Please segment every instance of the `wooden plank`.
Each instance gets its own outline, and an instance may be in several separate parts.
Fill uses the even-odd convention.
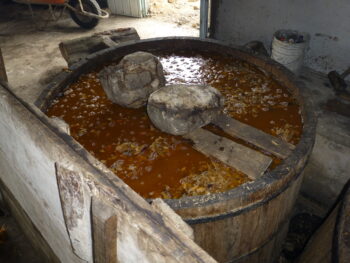
[[[112,206],[109,205],[105,202],[96,197],[92,197],[92,224],[93,238],[94,260],[95,263],[117,263],[117,216],[115,210]]]
[[[66,41],[59,43],[59,48],[64,59],[67,61],[68,65],[71,65],[77,62],[81,59],[95,52],[108,48],[108,46],[104,44],[104,43],[100,36],[93,36],[89,37],[84,37],[76,39]]]
[[[230,135],[238,138],[248,142],[266,151],[271,153],[280,158],[284,159],[290,155],[295,146],[279,138],[273,136],[264,132],[253,127],[243,123],[223,114],[216,119],[212,122],[219,127],[225,132]]]
[[[0,80],[7,82],[8,80],[6,72],[6,70],[2,54],[1,47],[0,49]]]
[[[70,128],[68,124],[62,119],[58,117],[53,116],[53,117],[50,118],[50,121],[52,125],[56,127],[61,131],[66,133],[70,135]]]
[[[220,136],[214,134],[206,130],[202,129],[197,129],[197,130],[185,136],[184,137],[193,141],[194,143],[194,148],[199,151],[208,156],[214,157],[226,164],[244,173],[252,179],[256,179],[264,173],[269,166],[272,161],[271,158],[247,147],[234,142],[230,140]]]
[[[133,40],[139,40],[140,38],[135,28],[129,27],[131,28],[120,28],[112,30],[105,31],[97,33],[94,35],[103,36],[107,36],[111,38],[112,40],[118,44],[122,42]]]
[[[113,41],[110,37],[106,36],[102,36],[102,40],[105,45],[109,47],[114,47],[118,45],[118,44]]]
[[[154,200],[153,200],[151,204],[155,211],[161,214],[164,218],[168,219],[163,222],[169,226],[171,228],[175,228],[182,232],[186,235],[191,239],[194,240],[194,232],[192,228],[186,223],[182,220],[182,218],[171,209],[162,199],[158,198]]]
[[[59,45],[60,50],[62,55],[69,65],[73,64],[93,53],[111,47],[116,46],[120,43],[133,40],[139,40],[140,38],[137,32],[134,28],[121,28],[113,30],[105,31],[97,33],[91,36],[78,38],[61,42]]]

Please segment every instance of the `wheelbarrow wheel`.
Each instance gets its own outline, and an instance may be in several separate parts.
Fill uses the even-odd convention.
[[[98,23],[99,19],[95,17],[92,17],[81,14],[70,9],[69,12],[71,17],[74,21],[78,25],[83,28],[90,29],[94,28]],[[82,0],[82,4],[85,11],[91,13],[98,15],[101,15],[101,10],[98,4],[95,0]],[[70,0],[69,4],[78,10],[80,10],[80,6],[79,1],[75,0]]]

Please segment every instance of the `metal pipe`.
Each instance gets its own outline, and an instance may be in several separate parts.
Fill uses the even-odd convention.
[[[208,18],[209,12],[209,0],[201,0],[200,5],[200,38],[207,38],[208,30],[208,22],[209,16]]]

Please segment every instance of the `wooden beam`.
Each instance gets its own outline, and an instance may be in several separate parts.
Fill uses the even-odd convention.
[[[0,80],[7,82],[8,82],[7,73],[6,75],[6,70],[2,54],[1,47],[0,50]]]
[[[102,38],[102,41],[105,45],[109,47],[114,47],[119,45],[110,38],[111,37],[105,36],[100,37]]]
[[[83,37],[64,41],[59,44],[59,48],[63,57],[67,62],[69,66],[77,62],[81,59],[86,57],[91,54],[96,52],[107,48],[116,46],[123,42],[134,40],[139,40],[140,38],[137,32],[134,28],[118,28],[120,29],[111,30],[97,33],[87,37]]]
[[[96,197],[92,197],[92,220],[93,242],[94,259],[94,263],[117,263],[117,216],[115,210],[112,206],[108,205],[105,201],[103,201]]]
[[[242,145],[220,136],[214,134],[209,131],[202,129],[197,129],[197,130],[185,136],[184,137],[193,141],[194,145],[193,147],[197,150],[208,156],[214,157],[226,164],[244,173],[252,179],[255,179],[264,174],[264,173],[269,166],[272,161],[271,158],[261,153]]]
[[[291,153],[295,148],[295,146],[281,139],[266,133],[253,127],[243,123],[223,114],[213,121],[213,124],[221,128],[225,132],[231,136],[236,137],[252,144],[268,152],[273,154],[278,157],[284,159],[291,154]]]
[[[167,218],[164,222],[168,227],[173,228],[179,229],[179,231],[183,232],[186,236],[193,240],[194,240],[194,232],[192,228],[185,222],[183,221],[181,217],[172,210],[162,199],[158,198],[154,200],[153,200],[151,204],[155,211],[162,215],[163,218]]]

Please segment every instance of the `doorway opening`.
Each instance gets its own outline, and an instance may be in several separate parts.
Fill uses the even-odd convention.
[[[199,35],[200,23],[200,0],[148,0],[148,15],[154,18],[170,23],[174,24],[179,27],[190,27],[197,30]]]

